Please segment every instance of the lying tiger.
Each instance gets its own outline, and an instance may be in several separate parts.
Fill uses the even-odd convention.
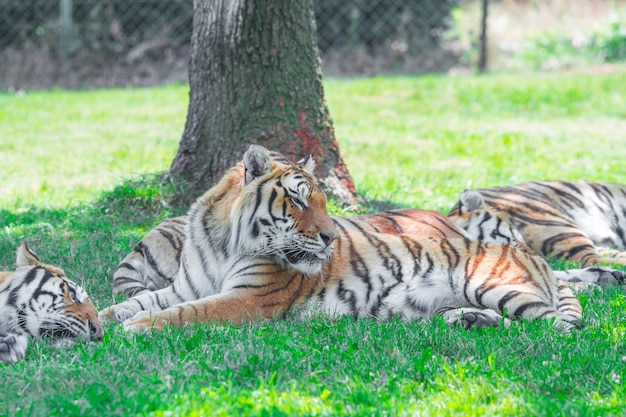
[[[477,208],[485,210],[505,220],[517,229],[528,246],[537,252],[551,258],[561,258],[577,262],[584,267],[603,263],[626,264],[626,186],[597,182],[575,181],[537,181],[510,186],[489,188],[465,191],[448,215],[453,221]]]
[[[457,204],[460,208],[457,214],[448,215],[448,218],[473,238],[486,241],[508,243],[532,253],[538,253],[526,245],[524,237],[519,230],[498,215],[489,210],[481,194],[474,190],[466,190],[461,195]],[[591,266],[580,269],[572,269],[561,271],[552,271],[559,280],[572,283],[591,284],[599,284],[614,285],[626,283],[626,272],[602,266]]]
[[[199,322],[228,321],[235,323],[256,319],[280,317],[302,303],[330,314],[349,314],[359,318],[369,317],[384,319],[397,315],[409,320],[441,314],[448,323],[479,327],[506,322],[503,317],[554,320],[555,326],[567,330],[577,326],[582,316],[580,303],[567,286],[560,284],[544,260],[512,245],[470,240],[442,215],[434,215],[428,225],[403,220],[406,213],[374,216],[370,219],[364,218],[331,218],[326,209],[326,199],[313,176],[314,162],[307,158],[296,165],[260,146],[252,145],[240,163],[194,203],[189,211],[180,256],[180,266],[171,285],[135,296],[100,312],[101,320],[122,322],[126,331],[142,331]],[[438,233],[423,233],[425,227]]]
[[[488,242],[508,243],[524,250],[534,253],[525,243],[519,231],[502,219],[484,210],[482,197],[474,195],[472,201],[466,201],[463,206],[469,210],[462,215],[452,217],[453,223],[462,230],[457,229],[441,214],[430,210],[410,209],[392,210],[379,213],[349,217],[332,217],[341,227],[394,234],[415,233],[440,238],[460,238],[467,237]],[[164,288],[172,284],[180,266],[180,257],[185,239],[185,228],[189,217],[185,215],[166,220],[147,233],[117,267],[113,277],[113,289],[115,293],[131,297]],[[588,267],[580,269],[553,270],[554,275],[560,280],[569,283],[603,284],[613,285],[626,283],[626,273],[606,267]]]
[[[68,341],[98,339],[102,336],[102,329],[98,317],[98,312],[82,288],[67,278],[61,269],[41,263],[36,254],[25,243],[21,243],[17,251],[16,261],[17,269],[13,272],[0,272],[0,362],[15,362],[24,358],[29,338],[43,336],[50,337],[60,344]]]

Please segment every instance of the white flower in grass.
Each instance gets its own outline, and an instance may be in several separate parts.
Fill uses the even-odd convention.
[[[612,381],[616,384],[620,384],[621,380],[621,378],[619,374],[615,373],[615,371],[612,371],[611,373],[611,377]]]

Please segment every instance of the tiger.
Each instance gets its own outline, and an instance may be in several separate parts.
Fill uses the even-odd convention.
[[[121,294],[131,297],[158,290],[172,284],[179,270],[181,253],[186,234],[185,229],[188,222],[188,216],[184,215],[164,221],[148,232],[115,269],[113,276],[113,292],[117,295]],[[446,217],[435,211],[416,209],[401,209],[349,217],[332,216],[333,221],[342,227],[371,232],[396,234],[405,233],[417,233],[438,238],[452,237],[457,238],[469,237],[465,232],[449,222]]]
[[[25,242],[21,242],[16,253],[16,271],[0,272],[0,362],[13,363],[24,359],[30,337],[50,337],[57,344],[71,343],[77,340],[90,340],[101,339],[103,332],[97,310],[90,300],[85,290],[69,279],[60,268],[42,263],[36,254]]]
[[[449,212],[448,217],[454,221],[470,211],[475,204],[466,207],[467,203],[478,194],[484,201],[485,210],[508,222],[520,233],[527,245],[535,251],[551,258],[560,258],[578,263],[583,267],[606,263],[626,265],[626,186],[600,182],[578,181],[535,181],[509,186],[467,190]]]
[[[349,217],[334,216],[332,220],[345,228],[352,228],[381,233],[420,233],[427,236],[442,238],[461,238],[465,237],[491,242],[508,243],[520,249],[535,253],[525,242],[518,230],[501,218],[484,209],[484,201],[479,193],[465,191],[461,197],[464,214],[447,218],[435,211],[419,209],[402,209]],[[185,229],[189,216],[183,215],[164,221],[148,232],[115,269],[113,276],[113,290],[116,295],[120,294],[131,297],[158,290],[172,284],[180,266],[180,256],[185,238]],[[581,269],[553,270],[554,275],[561,281],[572,283],[603,284],[612,285],[621,284],[626,281],[626,273],[606,267],[587,267]]]
[[[420,209],[408,209],[390,210],[347,218],[334,216],[332,220],[346,227],[352,227],[378,232],[397,234],[416,231],[425,235],[442,238],[447,237],[479,239],[488,242],[507,243],[532,253],[536,253],[526,245],[519,231],[502,219],[481,208],[475,208],[454,219],[454,224],[462,230],[456,230],[452,224],[438,212]],[[184,215],[165,220],[148,232],[117,266],[113,275],[113,294],[131,297],[158,290],[172,284],[180,266],[180,256],[185,238],[185,228],[188,217]],[[610,285],[622,284],[626,282],[626,272],[604,267],[587,267],[580,269],[552,270],[558,280],[569,283],[603,284]],[[482,200],[478,195],[477,203]]]
[[[295,164],[259,145],[251,145],[239,163],[225,174],[218,183],[198,198],[188,211],[178,271],[171,285],[135,296],[101,310],[98,317],[105,322],[121,322],[125,331],[142,332],[195,323],[227,322],[238,324],[252,320],[279,318],[301,306],[331,315],[342,314],[379,320],[399,316],[406,320],[426,319],[439,314],[448,324],[479,328],[486,326],[509,325],[510,318],[547,319],[558,329],[568,331],[580,325],[582,310],[578,300],[567,286],[559,284],[547,263],[541,258],[508,244],[472,240],[459,231],[458,237],[435,237],[410,228],[406,233],[388,233],[394,229],[393,219],[387,231],[349,219],[332,218],[326,209],[326,198],[314,175],[315,163],[310,156]],[[441,214],[441,220],[453,230],[459,230]]]
[[[512,225],[497,215],[487,210],[483,196],[476,190],[467,190],[460,194],[458,205],[463,208],[460,214],[451,215],[447,216],[453,223],[462,229],[473,238],[493,242],[509,243],[523,250],[542,256],[527,245],[522,234]],[[626,283],[626,272],[602,266],[590,266],[580,269],[553,270],[554,275],[561,281],[570,283],[576,289],[584,288],[588,285],[577,285],[578,283],[585,284],[593,284],[616,285]]]

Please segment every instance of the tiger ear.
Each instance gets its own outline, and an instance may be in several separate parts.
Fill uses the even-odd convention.
[[[270,172],[271,168],[271,159],[269,151],[262,146],[258,145],[251,145],[244,155],[243,160],[245,168],[245,183],[248,183],[256,178],[258,178]]]
[[[304,170],[311,174],[314,174],[314,171],[316,167],[316,163],[313,157],[309,154],[304,158],[298,161],[297,165],[301,166]]]
[[[34,250],[30,249],[25,242],[21,242],[17,250],[16,255],[16,264],[18,268],[24,266],[32,266],[39,265],[40,261],[37,255]]]
[[[477,191],[473,190],[464,190],[460,197],[459,206],[459,210],[460,214],[462,214],[471,211],[482,209],[486,206],[483,198],[481,194]]]

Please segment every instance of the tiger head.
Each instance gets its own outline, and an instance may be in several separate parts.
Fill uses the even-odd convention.
[[[233,249],[243,255],[269,257],[281,265],[294,268],[306,275],[318,274],[322,268],[322,264],[328,260],[332,253],[337,234],[334,224],[326,208],[326,199],[313,174],[315,163],[310,156],[296,163],[289,162],[282,154],[270,152],[261,146],[252,145],[244,155],[243,166],[239,197],[226,209],[230,210],[230,223],[233,227],[231,244]]]
[[[34,253],[23,241],[17,251],[17,269],[11,273],[0,273],[0,328],[6,331],[17,331],[33,336],[46,336],[58,341],[99,339],[103,334],[97,311],[84,289],[66,277],[65,273],[59,268],[41,263],[35,252]]]
[[[526,245],[522,236],[518,229],[513,226],[500,216],[488,211],[483,197],[478,191],[472,190],[465,190],[461,195],[451,214],[447,217],[459,227],[467,232],[471,238],[490,242],[503,243],[507,243],[523,249],[530,250]]]

